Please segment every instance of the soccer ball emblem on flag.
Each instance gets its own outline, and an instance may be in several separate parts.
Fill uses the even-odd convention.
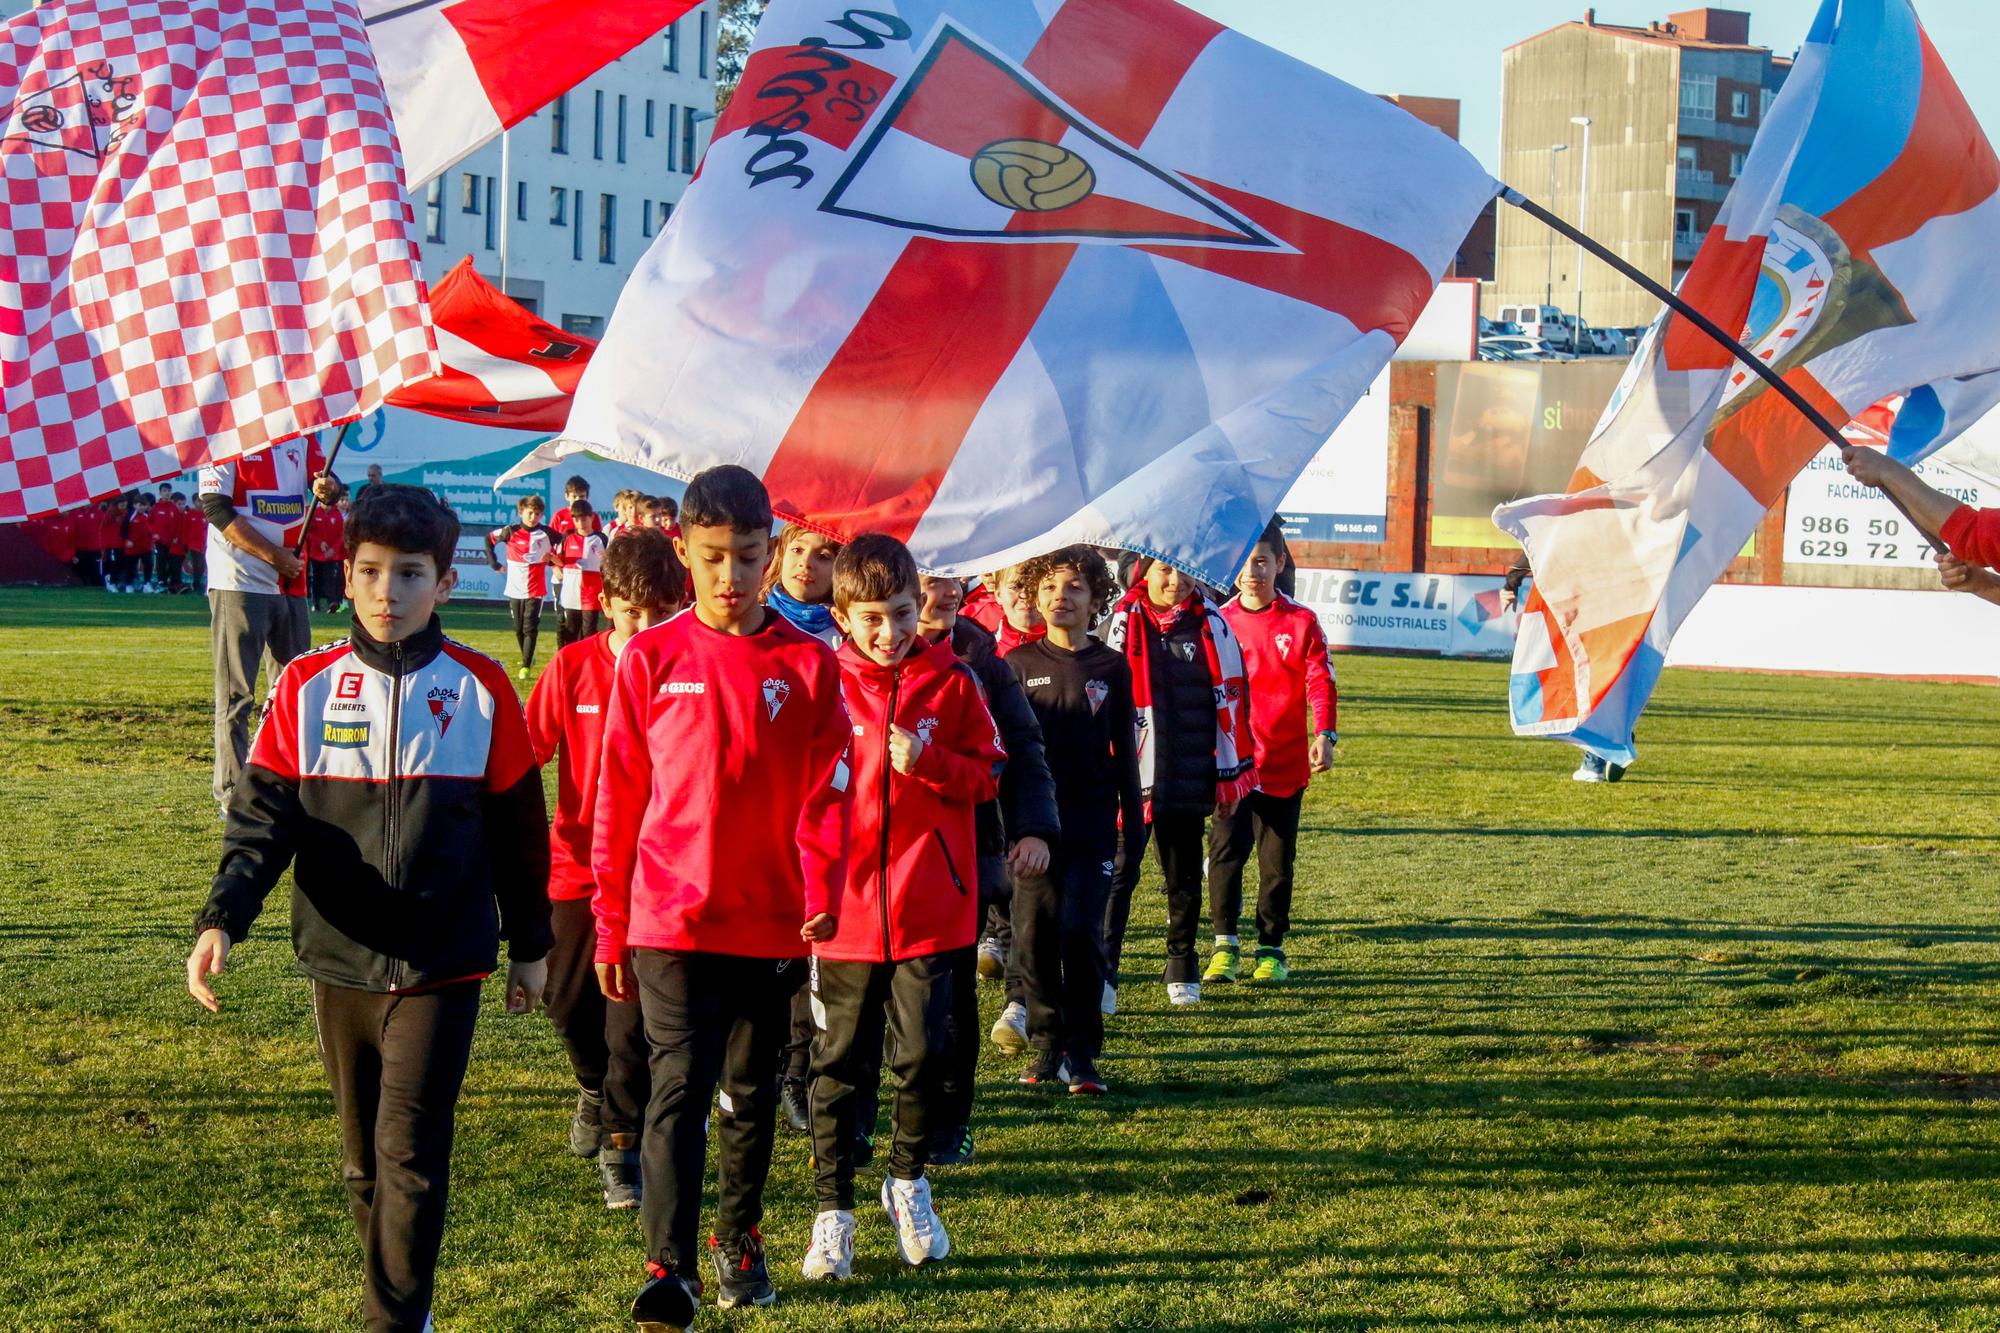
[[[530,456],[525,471],[585,449],[682,478],[730,462],[761,474],[780,513],[846,540],[871,529],[905,539],[923,569],[972,574],[1074,541],[1124,546],[1226,583],[1283,495],[1408,332],[1495,184],[1459,146],[1402,111],[1168,0],[883,0],[860,7],[826,0],[775,0],[694,185],[627,285],[560,440]]]
[[[360,18],[345,0],[52,0],[0,26],[0,408],[0,519],[49,511],[255,450],[374,411],[388,391],[435,372],[411,214],[387,109]]]

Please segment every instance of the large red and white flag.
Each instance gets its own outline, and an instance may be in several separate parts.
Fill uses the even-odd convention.
[[[469,255],[450,271],[431,291],[431,308],[441,363],[441,374],[391,394],[388,404],[463,422],[520,430],[561,431],[577,386],[597,341],[561,330],[500,293],[477,272]]]
[[[681,477],[728,462],[762,473],[781,511],[841,537],[878,529],[906,539],[925,568],[968,573],[1077,540],[1144,550],[1224,584],[1281,498],[1410,330],[1467,230],[1498,187],[1457,144],[1398,109],[1167,0],[776,0],[695,184],[626,287],[560,441],[524,467],[584,449]]]
[[[412,190],[693,10],[700,0],[359,0],[389,93]]]
[[[53,510],[359,417],[378,408],[385,394],[435,370],[413,227],[390,118],[362,23],[348,0],[51,0],[0,26],[0,482],[0,519]]]

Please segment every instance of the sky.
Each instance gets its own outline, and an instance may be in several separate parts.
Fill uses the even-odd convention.
[[[1491,172],[1497,165],[1500,130],[1501,52],[1505,47],[1565,21],[1581,20],[1590,0],[1368,0],[1182,0],[1195,9],[1371,92],[1458,98],[1462,103],[1462,142]],[[2000,4],[1993,0],[1916,0],[1918,14],[1991,138],[2000,139],[2000,82],[1987,73],[2000,53]],[[1790,55],[1801,41],[1820,0],[1743,0],[1722,6],[1751,13],[1751,41]],[[1600,22],[1636,26],[1697,6],[1690,0],[1594,0]]]

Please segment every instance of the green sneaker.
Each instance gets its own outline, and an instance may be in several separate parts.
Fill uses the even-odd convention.
[[[1237,980],[1240,966],[1240,958],[1238,950],[1219,946],[1214,952],[1201,978],[1204,983],[1222,982],[1228,984]]]
[[[1260,983],[1275,983],[1287,981],[1289,975],[1289,969],[1281,952],[1260,950],[1251,980]]]

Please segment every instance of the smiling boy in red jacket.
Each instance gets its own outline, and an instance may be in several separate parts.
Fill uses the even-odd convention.
[[[880,1045],[862,1036],[886,1014],[895,1085],[893,1141],[881,1194],[904,1260],[912,1266],[947,1256],[949,1240],[933,1208],[924,1169],[930,1136],[950,1115],[941,1084],[950,1071],[954,968],[969,965],[978,916],[975,806],[995,798],[1006,754],[976,679],[946,643],[933,644],[919,634],[919,574],[905,545],[889,536],[865,533],[842,550],[834,565],[834,615],[849,640],[838,653],[843,691],[853,723],[854,853],[835,911],[841,931],[813,945],[812,1009],[820,1030],[814,1046],[811,1115],[819,1210],[802,1270],[808,1278],[842,1278],[852,1271],[857,1090],[879,1079]]]
[[[833,936],[832,901],[845,881],[850,807],[846,759],[850,727],[833,652],[766,609],[757,594],[772,554],[770,501],[761,481],[740,466],[722,466],[699,474],[688,487],[676,553],[690,573],[694,608],[632,638],[619,658],[607,707],[593,835],[598,977],[607,999],[639,1002],[650,1053],[651,1088],[641,1145],[648,1278],[631,1311],[641,1330],[684,1329],[694,1321],[701,1289],[696,1241],[703,1188],[710,1103],[719,1099],[718,1227],[708,1243],[723,1308],[775,1301],[758,1228],[773,1145],[778,1092],[775,1070],[810,942]]]

